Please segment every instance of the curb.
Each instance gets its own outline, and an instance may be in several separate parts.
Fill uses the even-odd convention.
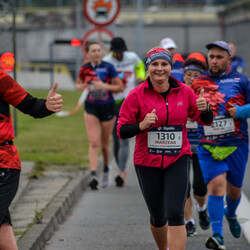
[[[77,177],[73,179],[56,195],[52,201],[46,208],[44,211],[43,220],[41,224],[34,224],[28,231],[20,240],[18,243],[18,250],[42,250],[44,246],[47,240],[48,241],[55,230],[57,229],[58,225],[64,221],[68,211],[78,200],[82,194],[83,191],[88,187],[88,181],[90,174],[89,170],[84,173],[80,173]]]
[[[33,168],[35,164],[34,162],[22,162],[22,169],[20,175],[20,179],[19,183],[18,190],[14,199],[10,206],[10,213],[12,213],[12,211],[17,205],[21,196],[25,193],[29,183],[29,179],[28,176],[30,172]],[[23,167],[24,166],[26,167]]]

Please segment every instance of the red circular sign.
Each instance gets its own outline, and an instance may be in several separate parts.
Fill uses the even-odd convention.
[[[84,1],[83,10],[84,14],[90,22],[97,26],[106,26],[114,22],[114,21],[117,17],[120,11],[120,1],[118,0],[86,0]]]
[[[11,52],[6,52],[2,54],[0,58],[0,66],[3,70],[8,71],[12,71],[14,69],[15,61],[14,54]]]
[[[84,35],[82,45],[82,49],[84,56],[84,60],[86,60],[86,52],[85,50],[86,42],[89,40],[93,41],[92,40],[96,41],[101,45],[102,49],[104,55],[108,53],[110,49],[110,42],[114,36],[112,32],[104,28],[94,28],[89,31]]]

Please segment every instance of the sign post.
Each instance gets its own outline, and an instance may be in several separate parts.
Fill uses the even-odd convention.
[[[103,53],[106,54],[109,52],[109,46],[110,42],[114,36],[112,32],[104,27],[109,25],[113,23],[117,17],[120,11],[120,0],[85,0],[83,6],[83,12],[89,22],[96,26],[96,27],[90,30],[85,34],[83,38],[82,49],[84,56],[84,61],[86,58],[86,54],[85,47],[87,40],[94,40],[98,42],[102,47]]]
[[[94,25],[104,27],[102,26],[107,26],[114,22],[114,21],[117,17],[120,11],[120,1],[118,0],[85,0],[83,6],[83,10],[84,14],[89,21],[90,22]]]
[[[99,27],[97,28],[92,29],[85,34],[83,38],[82,47],[82,51],[85,59],[86,57],[86,53],[85,49],[86,43],[88,40],[92,40],[97,41],[101,45],[103,53],[106,54],[109,52],[109,46],[110,42],[114,36],[112,32],[107,29]]]

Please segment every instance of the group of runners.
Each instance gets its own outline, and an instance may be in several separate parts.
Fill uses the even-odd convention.
[[[248,142],[247,119],[250,113],[250,86],[249,79],[241,73],[244,65],[237,67],[232,63],[233,59],[232,43],[227,43],[223,41],[216,41],[205,45],[208,51],[207,58],[199,52],[192,53],[184,60],[181,54],[176,53],[177,46],[173,39],[165,38],[154,48],[148,51],[145,63],[133,52],[128,51],[124,39],[116,36],[111,42],[110,53],[102,59],[101,54],[101,46],[96,43],[88,45],[88,54],[89,63],[83,66],[79,74],[77,86],[81,90],[87,87],[89,91],[89,95],[85,103],[84,117],[90,142],[89,155],[90,159],[91,179],[89,184],[92,190],[98,189],[99,182],[97,175],[97,154],[98,148],[102,149],[104,163],[101,184],[102,188],[108,186],[109,168],[109,162],[108,143],[113,129],[113,137],[114,153],[119,172],[115,179],[116,186],[121,187],[125,185],[126,167],[128,156],[128,138],[136,136],[134,156],[134,163],[139,184],[150,214],[150,228],[156,243],[159,249],[185,249],[186,237],[196,235],[196,225],[192,213],[191,187],[192,186],[198,214],[200,227],[205,230],[212,226],[213,235],[206,240],[205,244],[208,249],[225,249],[223,234],[223,216],[227,219],[232,235],[237,238],[241,236],[241,228],[236,215],[236,210],[240,202],[242,185],[248,156]],[[117,80],[115,91],[105,86]],[[190,166],[193,167],[193,181],[191,185],[190,181]],[[91,54],[97,48],[100,53]],[[90,116],[93,122],[89,123]],[[116,92],[112,97],[111,92]]]
[[[207,59],[199,52],[189,54],[184,60],[181,54],[176,53],[176,43],[170,38],[164,38],[156,47],[149,50],[144,63],[135,52],[127,51],[127,44],[122,37],[114,37],[111,42],[110,53],[103,58],[101,45],[95,41],[90,41],[86,44],[87,62],[81,68],[76,84],[76,88],[87,93],[84,109],[84,120],[89,142],[89,163],[91,175],[89,185],[92,190],[99,189],[98,166],[98,152],[101,148],[103,160],[103,168],[100,185],[104,188],[108,186],[110,168],[109,164],[110,152],[109,143],[113,131],[113,148],[118,170],[114,181],[117,187],[126,186],[126,167],[129,154],[129,144],[127,139],[135,136],[134,164],[139,184],[150,215],[150,228],[157,247],[161,250],[172,249],[177,250],[185,249],[187,236],[196,236],[196,224],[193,218],[192,210],[191,187],[192,185],[200,226],[203,230],[207,230],[211,224],[213,234],[205,240],[205,246],[209,249],[226,249],[223,236],[223,221],[224,215],[228,222],[231,233],[236,238],[241,237],[241,227],[237,219],[236,210],[240,202],[242,185],[249,152],[247,119],[250,115],[250,86],[249,79],[241,73],[243,66],[237,67],[230,65],[233,58],[232,50],[228,43],[221,41],[212,42],[206,45],[208,51]],[[0,187],[0,234],[0,249],[17,249],[8,209],[16,193],[21,168],[18,154],[13,142],[13,131],[9,109],[9,104],[39,119],[62,109],[62,96],[56,93],[57,83],[50,92],[46,100],[38,99],[30,95],[13,79],[1,70],[0,75]],[[190,180],[190,169],[192,165],[193,181],[191,185]]]

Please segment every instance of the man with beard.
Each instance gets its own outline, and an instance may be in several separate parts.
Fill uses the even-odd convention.
[[[200,142],[197,151],[205,183],[207,183],[208,191],[208,211],[212,228],[213,235],[205,241],[206,247],[210,249],[225,249],[223,235],[223,215],[227,218],[232,235],[236,238],[241,237],[241,227],[237,219],[236,210],[240,202],[243,182],[245,170],[248,158],[248,128],[246,119],[250,116],[250,84],[248,78],[242,74],[231,70],[230,63],[232,59],[230,46],[224,41],[216,41],[206,45],[208,52],[208,61],[209,69],[207,73],[199,76],[193,81],[192,87],[198,96],[201,89],[204,89],[204,97],[209,103],[214,115],[214,122],[211,127],[199,126]],[[226,195],[226,205],[224,208],[224,197]]]

